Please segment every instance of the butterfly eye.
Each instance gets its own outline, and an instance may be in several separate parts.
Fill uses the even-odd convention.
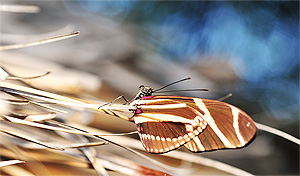
[[[145,87],[142,91],[142,93],[145,95],[143,96],[148,96],[152,95],[152,88],[150,87]]]
[[[142,91],[143,94],[148,94],[149,90],[148,88],[144,88]]]

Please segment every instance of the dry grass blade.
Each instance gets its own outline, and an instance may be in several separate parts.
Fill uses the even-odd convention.
[[[39,7],[35,5],[11,5],[5,4],[7,5],[1,4],[0,7],[0,11],[5,12],[9,12],[26,13],[36,13],[40,12],[40,7]]]
[[[88,131],[86,130],[81,129],[77,127],[63,123],[55,121],[56,120],[50,120],[46,122],[53,124],[63,127],[64,127],[68,129],[71,129],[79,131],[88,133]],[[97,134],[97,136],[122,136],[136,134],[138,133],[138,131],[134,131],[132,132],[123,133],[111,134],[107,133],[107,134],[105,133],[101,134]]]
[[[25,163],[25,161],[15,160],[11,160],[7,161],[1,161],[0,164],[0,168],[3,167],[15,164],[24,163]]]
[[[88,147],[89,144],[93,144],[88,142],[90,141],[84,136],[76,135],[71,134],[59,133],[61,136],[69,140],[69,141],[86,143],[86,147],[84,146],[80,148],[79,147],[79,151],[83,153],[86,158],[92,165],[98,175],[102,175],[104,176],[108,175],[108,174],[101,162],[102,161],[98,159],[96,149],[92,147]],[[107,144],[106,142],[102,143],[99,144]],[[96,144],[95,142],[94,144]]]
[[[134,169],[129,168],[125,166],[119,165],[114,162],[111,162],[107,160],[102,160],[103,165],[107,168],[111,170],[113,170],[126,175],[141,175],[143,174],[139,173]]]
[[[0,102],[1,101],[5,103],[17,105],[28,105],[29,103],[29,101],[27,100],[22,100],[10,99],[0,98]]]
[[[52,72],[47,71],[49,72],[43,73],[45,74],[30,77],[23,77],[9,76],[6,77],[7,80],[15,80],[30,79],[34,79],[42,77],[47,75],[51,73]]]
[[[234,175],[253,176],[255,175],[235,167],[229,165],[218,161],[207,158],[202,157],[195,155],[179,151],[175,151],[171,153],[167,153],[166,155],[171,157],[187,161],[191,161],[195,163],[203,165],[220,170]]]
[[[273,134],[281,137],[290,141],[299,145],[300,145],[300,140],[282,131],[270,127],[256,122],[257,123],[255,123],[258,128],[259,129]]]
[[[37,122],[53,119],[56,117],[56,114],[51,112],[49,113],[45,113],[33,114],[29,115],[31,114],[22,114],[12,113],[10,116],[14,118],[18,118],[26,121],[33,121]],[[10,117],[5,115],[4,115],[5,118]],[[1,120],[3,119],[1,116],[0,118],[2,118]]]
[[[21,133],[11,130],[4,128],[3,129],[1,126],[0,131],[3,133],[19,138],[24,139],[24,140],[32,142],[45,147],[48,148],[56,150],[63,150],[65,149],[55,146],[53,146],[46,144],[31,137],[24,135]]]
[[[0,69],[0,80],[4,81],[4,79],[5,81],[8,76],[9,78],[9,75],[1,66]]]
[[[82,148],[81,150],[82,152],[87,158],[93,166],[98,175],[107,176],[108,176],[108,174],[103,165],[101,161],[97,156],[97,154],[95,150],[96,149],[90,148]]]
[[[46,117],[42,119],[41,119],[39,114],[33,115],[29,115],[32,116],[24,119],[25,120],[6,115],[2,115],[4,116],[0,117],[0,120],[5,120],[13,123],[26,125],[34,127],[56,131],[68,133],[72,134],[76,134],[88,136],[118,136],[131,134],[135,134],[136,132],[125,133],[117,134],[108,134],[96,133],[92,133],[85,131],[79,129],[75,127],[70,127],[72,126],[53,121],[49,121],[49,122],[54,124],[58,124],[61,126],[66,127],[64,128],[56,127],[44,124],[42,124],[34,122],[32,121],[42,121],[46,119],[52,119],[54,114],[55,113],[46,113],[45,115]],[[37,118],[35,117],[36,115],[37,117]]]
[[[104,145],[108,144],[108,142],[93,142],[91,143],[75,144],[68,145],[64,146],[61,146],[62,148],[67,149],[74,149],[86,147],[92,147]]]
[[[73,134],[77,134],[89,136],[93,136],[95,135],[100,136],[103,134],[95,133],[83,132],[76,130],[78,131],[65,129],[64,128],[56,127],[39,123],[24,120],[12,117],[7,115],[3,115],[1,120],[6,120],[13,123],[26,125],[34,127],[43,128],[41,129],[46,129],[50,130],[63,132]]]
[[[69,113],[68,112],[60,109],[49,106],[45,104],[36,102],[34,101],[30,101],[30,103],[34,104],[41,107],[52,111],[59,112],[65,114]]]
[[[37,99],[43,101],[61,105],[73,107],[87,108],[102,112],[103,112],[103,109],[111,109],[121,111],[133,109],[135,109],[135,107],[126,105],[114,105],[104,106],[99,109],[99,107],[103,105],[103,104],[91,102],[86,101],[63,96],[48,92],[32,88],[17,85],[9,83],[4,82],[0,82],[0,90],[6,92],[17,94],[28,97]]]
[[[0,51],[5,50],[10,50],[15,49],[22,48],[26,47],[39,45],[53,42],[69,38],[74,37],[78,35],[79,35],[79,31],[78,31],[76,32],[75,32],[68,34],[55,37],[46,39],[44,39],[37,41],[29,42],[21,44],[17,44],[11,45],[0,46]]]
[[[12,93],[19,94],[33,98],[34,98],[47,102],[59,104],[69,106],[81,107],[85,107],[86,105],[85,103],[77,100],[59,95],[31,88],[17,85],[9,83],[4,82],[0,82],[0,90]]]
[[[123,174],[132,176],[133,175],[150,175],[165,176],[169,175],[165,172],[161,172],[163,171],[156,170],[142,166],[139,164],[127,159],[121,157],[115,156],[103,156],[104,159],[101,160],[104,166],[109,169],[116,171]]]
[[[66,33],[70,33],[75,30],[75,29],[74,25],[70,24],[66,25],[66,26],[56,30],[57,31],[53,31],[39,34],[23,35],[25,34],[14,34],[2,32],[1,35],[1,40],[3,43],[13,41],[22,43],[25,40],[31,40],[43,38],[48,38],[52,36],[55,36]]]
[[[7,167],[1,168],[1,170],[9,175],[16,176],[35,176],[34,174],[30,172],[25,169],[18,166],[11,166]]]

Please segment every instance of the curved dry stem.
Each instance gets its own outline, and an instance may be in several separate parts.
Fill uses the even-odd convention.
[[[25,161],[15,160],[11,160],[7,161],[1,161],[0,164],[0,168],[6,166],[13,165],[14,164],[25,163]]]
[[[39,7],[35,5],[13,5],[5,4],[7,5],[2,4],[1,6],[0,4],[0,11],[5,12],[9,12],[26,13],[36,13],[40,12],[40,7]]]
[[[255,122],[255,123],[258,128],[258,129],[274,134],[290,141],[299,145],[300,145],[300,140],[296,138],[291,135],[284,132],[268,126]]]
[[[29,77],[21,77],[11,76],[7,76],[6,79],[11,80],[17,80],[30,79],[34,79],[38,78],[43,77],[51,73],[50,71],[49,71],[45,73],[40,75]]]
[[[16,94],[27,97],[35,99],[46,102],[48,102],[65,106],[68,106],[74,108],[76,107],[81,108],[87,108],[98,111],[103,113],[108,112],[104,110],[111,110],[122,111],[135,109],[135,107],[133,106],[125,105],[113,104],[115,105],[104,106],[100,109],[98,108],[104,104],[98,103],[81,100],[68,97],[36,89],[27,87],[21,86],[14,84],[3,82],[1,80],[0,85],[0,91]],[[127,117],[123,115],[119,114],[119,117],[128,120],[128,117]],[[43,104],[39,104],[40,107]]]
[[[29,103],[29,101],[27,100],[22,100],[12,99],[0,98],[0,102],[1,101],[5,103],[17,105],[28,105]]]
[[[69,38],[79,35],[79,31],[75,32],[68,34],[55,37],[52,38],[44,39],[36,41],[30,42],[19,44],[8,45],[0,46],[0,51],[5,50],[9,50],[21,48],[25,48],[26,47],[39,45],[53,42]]]
[[[59,150],[63,150],[65,149],[60,147],[54,146],[52,146],[35,139],[28,136],[24,135],[21,133],[15,131],[0,127],[0,132],[13,136],[17,137],[18,138],[24,139],[24,140],[32,142],[45,147],[50,149]]]
[[[201,157],[196,155],[183,152],[179,151],[174,151],[170,153],[165,154],[170,157],[179,159],[195,163],[203,165],[220,170],[225,172],[230,173],[234,175],[252,176],[254,175],[250,173],[235,167],[229,165],[218,161],[207,158]]]
[[[27,35],[21,34],[13,34],[2,32],[1,33],[1,40],[3,43],[8,42],[15,41],[16,43],[20,42],[21,43],[26,40],[31,40],[43,38],[47,38],[51,36],[55,36],[66,33],[71,33],[75,29],[74,25],[70,24],[67,24],[67,25],[61,28],[51,32],[49,32],[38,34],[25,34]]]

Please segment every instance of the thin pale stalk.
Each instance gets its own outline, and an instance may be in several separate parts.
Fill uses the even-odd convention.
[[[258,129],[274,134],[290,141],[299,145],[300,145],[300,140],[291,135],[284,132],[268,126],[262,124],[255,122],[257,123],[255,123],[258,128]]]
[[[13,165],[14,164],[25,163],[25,161],[15,160],[11,160],[7,161],[1,161],[0,164],[0,168],[6,166]]]
[[[6,12],[10,12],[25,13],[36,13],[40,12],[40,7],[39,7],[35,5],[14,5],[8,4],[4,5],[6,4],[1,4],[0,7],[0,11]]]
[[[44,143],[28,136],[21,134],[23,133],[19,133],[15,131],[14,131],[4,128],[0,127],[0,131],[9,135],[11,135],[25,140],[28,141],[32,142],[45,147],[48,148],[58,150],[63,150],[65,149],[56,146],[52,146]]]
[[[79,31],[75,32],[68,34],[55,37],[46,39],[44,39],[36,41],[30,42],[19,44],[8,45],[0,46],[0,51],[5,50],[10,50],[15,49],[28,47],[33,46],[49,43],[65,39],[73,37],[79,35]]]

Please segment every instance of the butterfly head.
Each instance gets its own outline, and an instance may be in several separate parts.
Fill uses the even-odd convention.
[[[139,92],[136,96],[136,98],[140,98],[148,96],[152,96],[153,92],[153,91],[152,87],[147,87],[143,85],[142,85],[140,86],[139,87]]]

